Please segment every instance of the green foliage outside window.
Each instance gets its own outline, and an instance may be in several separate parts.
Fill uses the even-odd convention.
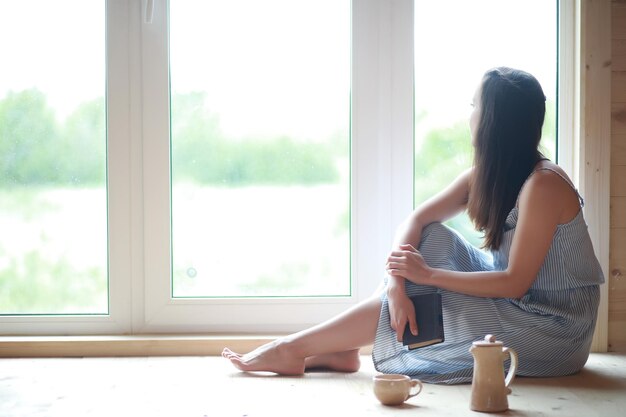
[[[339,179],[339,174],[334,162],[338,151],[334,146],[322,143],[301,141],[286,136],[257,141],[227,138],[220,129],[218,119],[204,111],[204,96],[200,92],[173,97],[172,107],[176,107],[179,118],[172,121],[172,133],[175,138],[172,164],[178,178],[203,185],[234,186],[259,185],[279,185],[336,183]],[[35,186],[84,187],[104,184],[106,153],[104,104],[102,98],[83,104],[61,124],[56,121],[53,110],[48,106],[45,96],[36,89],[11,92],[0,102],[0,187]]]
[[[33,89],[19,92],[10,92],[0,103],[0,187],[49,185],[72,186],[87,186],[104,183],[105,172],[104,109],[101,99],[83,104],[61,125],[56,121],[53,110],[48,106],[45,96],[37,90]]]
[[[83,104],[62,122],[58,122],[44,95],[35,89],[11,93],[0,101],[0,212],[22,222],[60,209],[44,199],[40,191],[77,187],[103,187],[106,173],[105,109],[103,99],[97,99]],[[173,97],[172,107],[176,107],[179,118],[172,121],[174,159],[171,164],[179,180],[203,186],[246,186],[263,185],[282,186],[336,183],[340,180],[336,162],[349,156],[344,139],[337,137],[324,142],[310,142],[284,137],[267,138],[261,141],[228,138],[220,128],[219,118],[206,112],[203,93],[193,93]],[[106,289],[105,271],[93,268],[76,270],[64,257],[52,260],[41,255],[35,249],[18,258],[9,256],[0,244],[0,259],[4,257],[0,275],[0,304],[4,311],[60,311],[71,303],[74,311],[88,310]],[[434,129],[426,134],[415,154],[415,203],[419,204],[440,190],[471,164],[471,142],[467,122],[463,121],[446,128]],[[548,103],[543,143],[546,156],[553,158],[555,146],[555,113],[553,104]],[[480,238],[466,217],[459,216],[449,223],[476,244],[480,246]],[[349,227],[346,220],[341,227]]]

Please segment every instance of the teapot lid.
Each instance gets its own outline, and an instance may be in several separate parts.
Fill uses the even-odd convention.
[[[497,341],[495,336],[490,334],[489,334],[485,336],[483,340],[475,341],[472,344],[477,347],[485,347],[500,346],[504,345],[502,341]]]

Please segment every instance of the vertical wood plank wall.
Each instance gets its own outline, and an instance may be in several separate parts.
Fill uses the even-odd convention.
[[[609,351],[626,351],[626,0],[613,0],[611,14],[612,41],[611,48],[612,62],[611,93],[611,197],[609,265],[609,322],[608,345]]]
[[[610,248],[610,190],[611,174],[610,170],[611,146],[610,126],[611,122],[611,42],[612,36],[610,27],[612,6],[611,0],[581,0],[580,5],[580,50],[579,57],[580,87],[578,135],[579,158],[578,185],[588,203],[585,208],[585,216],[595,251],[605,276],[609,270]],[[598,310],[598,324],[592,341],[591,350],[595,352],[607,352],[608,346],[609,284],[601,286],[601,300]]]

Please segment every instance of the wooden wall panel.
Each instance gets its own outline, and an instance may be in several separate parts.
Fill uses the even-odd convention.
[[[620,197],[616,196],[611,198],[611,228],[626,228],[626,215],[623,214],[626,213],[626,197]]]
[[[611,113],[611,192],[609,278],[609,307],[608,350],[613,351],[626,351],[626,0],[613,0],[611,11],[612,50],[611,55],[612,60]]]
[[[611,248],[609,279],[609,327],[608,331],[609,335],[608,346],[608,351],[626,351],[626,228],[611,228],[611,240],[610,244]]]
[[[612,108],[611,123],[611,131],[612,135],[626,135],[626,102],[619,102],[613,101],[611,108]]]
[[[626,25],[622,24],[626,21],[626,1],[613,1],[612,8],[612,15],[611,24],[612,32],[612,39],[626,39]]]
[[[609,275],[614,276],[620,279],[625,287],[626,289],[626,228],[622,227],[623,228],[614,228],[613,230],[621,233],[612,233],[611,240],[611,245],[613,250],[611,254],[612,268]],[[626,313],[626,309],[621,306]]]
[[[615,165],[611,167],[612,171],[611,176],[611,197],[621,197],[626,196],[626,165]]]
[[[612,71],[626,71],[626,40],[622,39],[613,39],[612,44]]]
[[[612,135],[611,158],[611,166],[622,165],[626,165],[626,134],[622,135]]]
[[[612,103],[626,103],[626,71],[612,71]]]
[[[586,199],[585,214],[589,233],[605,277],[609,271],[610,245],[610,214],[611,156],[611,74],[611,51],[612,35],[610,26],[612,5],[609,0],[582,0],[580,4],[580,59],[578,63],[580,71],[580,95],[579,106],[580,112],[579,127],[579,163],[585,166],[577,173],[579,188]],[[606,352],[608,345],[609,286],[601,286],[601,299],[598,309],[598,324],[592,342],[591,349],[595,352]]]

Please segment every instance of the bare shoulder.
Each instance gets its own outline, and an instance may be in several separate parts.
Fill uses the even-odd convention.
[[[568,175],[562,168],[550,161],[541,161],[523,188],[520,195],[520,203],[524,200],[534,206],[539,205],[545,210],[549,210],[558,214],[559,219],[559,223],[566,223],[578,214],[580,208],[580,204],[576,192]]]
[[[567,180],[571,185],[572,183],[571,179],[567,174],[564,169],[555,163],[549,160],[542,160],[536,165],[535,169],[537,175],[541,173],[550,175],[555,173],[563,179]]]
[[[526,185],[524,188],[533,190],[533,192],[538,192],[542,194],[561,193],[571,193],[574,191],[571,179],[561,167],[550,161],[545,160],[538,163],[528,180]]]

